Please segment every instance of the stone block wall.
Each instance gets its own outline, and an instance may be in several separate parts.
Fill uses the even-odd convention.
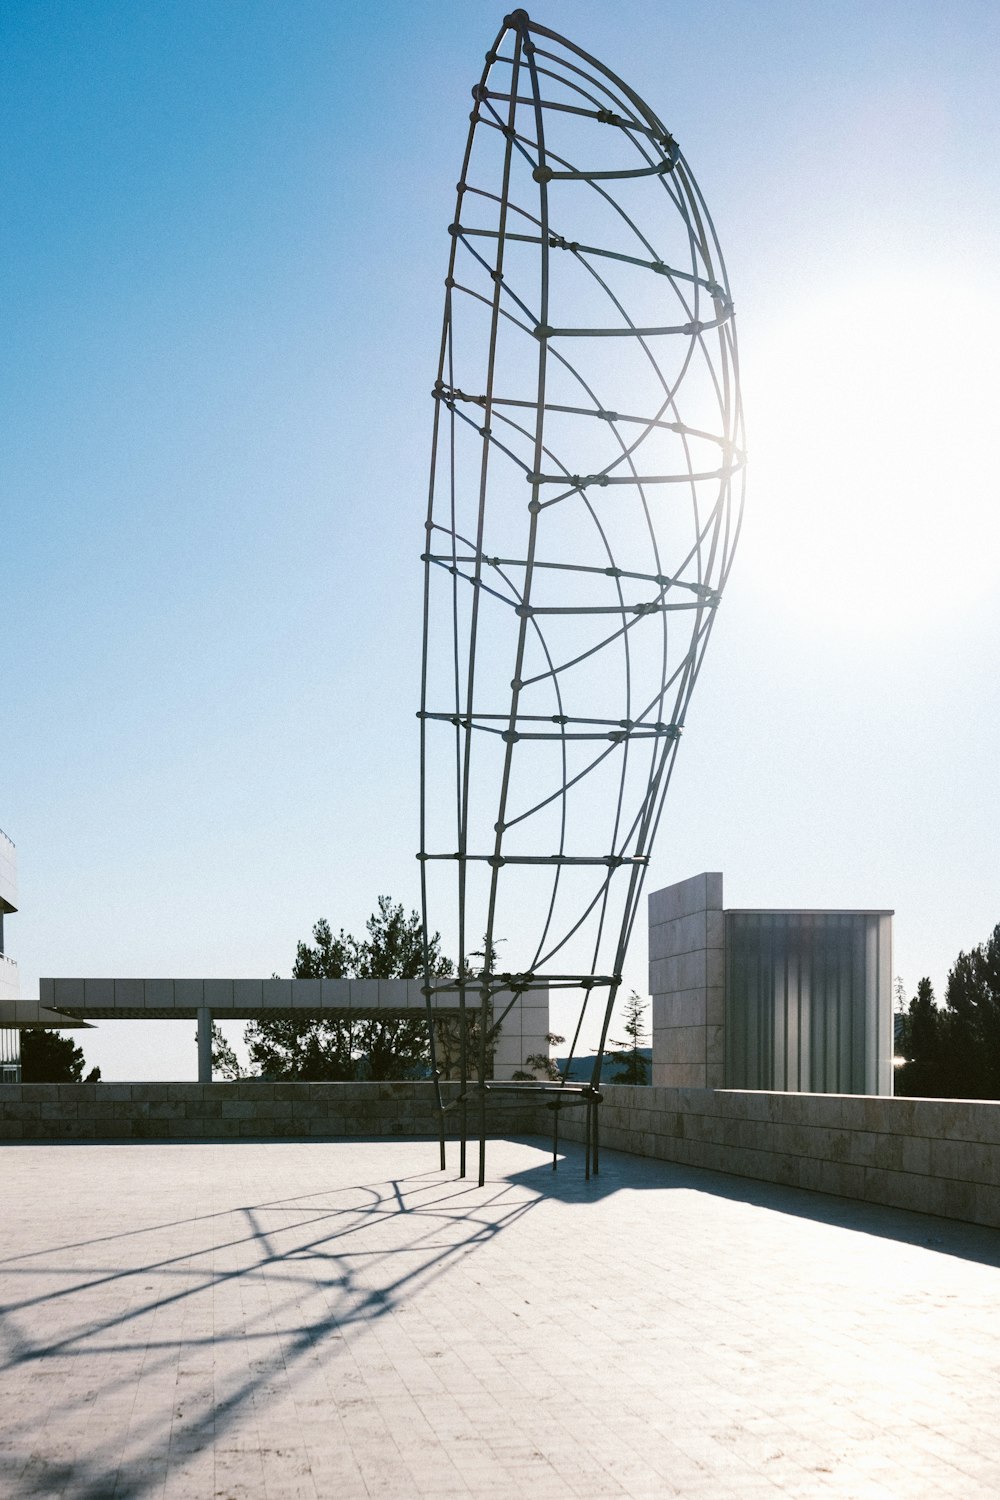
[[[1000,1102],[780,1093],[613,1085],[602,1088],[600,1131],[602,1145],[640,1155],[1000,1228]],[[583,1112],[566,1111],[560,1122],[560,1136],[580,1142],[584,1132]]]
[[[725,932],[723,906],[723,882],[721,873],[703,873],[649,895],[649,986],[652,999],[653,1083],[660,1086],[718,1088],[725,1083]]]
[[[0,1142],[149,1139],[190,1140],[229,1138],[366,1138],[374,1136],[437,1137],[438,1129],[432,1084],[423,1082],[323,1083],[276,1083],[242,1082],[229,1084],[127,1083],[123,1084],[0,1084]],[[499,1094],[488,1099],[488,1121],[491,1134],[531,1132],[534,1122],[532,1105]],[[458,1129],[457,1111],[446,1116],[446,1132],[453,1137]],[[458,1093],[456,1085],[442,1085],[446,1099]]]
[[[1000,1228],[1000,1103],[609,1085],[602,1088],[601,1141],[605,1147],[659,1159]],[[230,1084],[0,1084],[0,1142],[310,1138],[437,1137],[433,1088],[425,1082],[328,1084],[243,1082]],[[532,1101],[498,1094],[489,1099],[488,1124],[491,1135],[551,1134],[552,1114]],[[583,1140],[583,1111],[570,1110],[561,1113],[560,1137]],[[448,1136],[457,1135],[457,1111],[446,1116]],[[455,1098],[457,1086],[445,1084],[445,1098]]]
[[[526,1071],[526,1058],[537,1054],[548,1055],[550,1050],[546,1038],[549,1028],[549,994],[545,991],[527,991],[515,1002],[502,1023],[493,1060],[493,1077],[498,1080],[510,1080],[516,1071]],[[501,994],[495,1001],[495,1014],[500,1015],[508,1004],[509,996]]]

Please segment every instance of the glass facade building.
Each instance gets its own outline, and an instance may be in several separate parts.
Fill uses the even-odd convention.
[[[19,1083],[21,1078],[20,1061],[20,1030],[9,1027],[0,1027],[0,1083]]]
[[[882,1045],[884,1037],[891,1037],[891,914],[861,911],[770,911],[730,910],[725,913],[726,953],[725,1053],[726,1086],[732,1088],[852,1094],[887,1094],[892,1092],[891,1049]]]
[[[722,872],[705,872],[651,893],[649,898],[650,992],[652,997],[653,1083],[670,1087],[884,1095],[892,1094],[892,912],[887,909],[749,909],[724,907]]]

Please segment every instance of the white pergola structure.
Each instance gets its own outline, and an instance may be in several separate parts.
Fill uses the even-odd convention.
[[[42,978],[39,982],[40,1004],[67,1017],[63,1025],[100,1020],[194,1019],[198,1025],[199,1082],[212,1082],[212,1022],[228,1020],[425,1018],[427,1012],[422,980],[376,979],[72,978]],[[517,997],[501,1021],[493,1064],[494,1077],[507,1082],[519,1071],[528,1071],[527,1058],[548,1051],[549,1007],[547,991],[535,990]],[[457,995],[441,993],[434,997],[434,1015],[460,1015]],[[502,1013],[510,996],[499,995],[496,1013]]]

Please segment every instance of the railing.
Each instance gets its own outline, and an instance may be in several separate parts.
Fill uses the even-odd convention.
[[[16,847],[14,840],[9,837],[1,827],[0,829],[0,837],[3,837],[6,841],[12,845],[12,847]]]

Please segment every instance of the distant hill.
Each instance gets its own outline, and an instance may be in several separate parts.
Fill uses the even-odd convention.
[[[592,1073],[594,1058],[593,1054],[587,1053],[574,1058],[570,1070],[566,1073],[567,1058],[563,1056],[554,1058],[562,1074],[570,1082],[588,1082]],[[603,1060],[601,1081],[606,1083],[611,1081],[614,1075],[620,1068],[621,1062],[617,1054],[606,1054]],[[639,1053],[648,1063],[651,1078],[652,1047],[643,1047],[638,1049]]]

